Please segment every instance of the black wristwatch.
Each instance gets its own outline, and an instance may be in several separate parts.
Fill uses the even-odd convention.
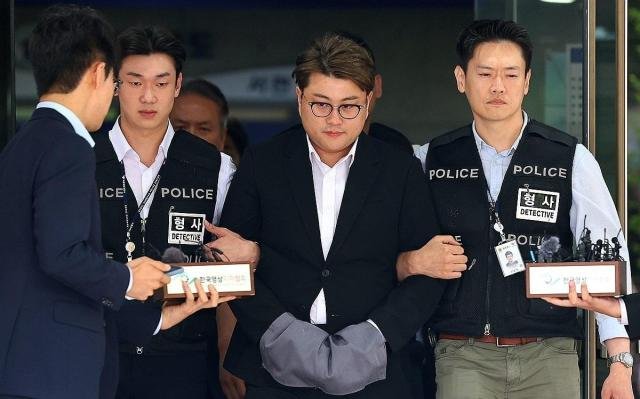
[[[630,368],[633,366],[634,362],[633,356],[628,352],[622,352],[607,358],[607,366],[609,367],[614,363],[619,362],[623,364],[626,368]]]

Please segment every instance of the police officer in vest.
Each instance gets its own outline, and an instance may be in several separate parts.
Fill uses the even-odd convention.
[[[204,227],[206,221],[217,222],[229,184],[235,170],[231,159],[206,142],[185,131],[175,131],[169,121],[169,114],[180,91],[185,50],[170,32],[156,27],[135,27],[125,30],[118,38],[121,54],[118,76],[118,94],[121,114],[109,134],[96,137],[97,179],[103,223],[103,243],[108,256],[120,261],[144,255],[160,260],[168,247],[176,247],[184,253],[184,261],[192,262],[201,261],[202,244],[210,241],[211,236]],[[159,317],[155,335],[147,342],[141,337],[140,342],[121,342],[119,398],[205,398],[220,397],[216,367],[217,363],[215,309],[205,309],[197,312],[181,323],[169,329],[164,316],[159,318],[161,302],[143,305],[152,309],[149,317]],[[167,259],[172,262],[182,259]]]
[[[532,119],[522,110],[522,102],[529,89],[532,47],[527,30],[513,22],[497,20],[475,21],[461,33],[457,45],[459,60],[454,72],[459,92],[466,94],[473,116],[473,123],[443,135],[416,150],[416,154],[423,162],[443,233],[458,236],[470,261],[465,271],[422,267],[420,249],[399,259],[399,274],[404,276],[417,273],[450,279],[438,310],[429,323],[437,341],[435,346],[437,398],[503,397],[516,398],[580,398],[580,382],[576,342],[581,336],[575,310],[552,305],[542,300],[526,298],[524,268],[507,268],[506,251],[529,262],[530,252],[545,234],[558,237],[563,248],[572,248],[582,228],[585,214],[591,231],[618,231],[621,224],[595,158],[575,138]],[[629,341],[623,326],[608,316],[598,315],[599,333],[611,356],[629,351]],[[614,361],[603,387],[602,398],[631,398],[630,367],[619,361]],[[628,259],[626,245],[622,239],[624,257]]]

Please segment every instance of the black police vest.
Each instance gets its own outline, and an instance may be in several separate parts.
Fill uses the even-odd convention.
[[[560,308],[538,299],[526,299],[524,271],[504,278],[494,250],[500,239],[490,219],[487,185],[471,125],[435,138],[430,144],[426,161],[426,172],[443,234],[459,236],[471,264],[475,258],[475,264],[459,278],[448,282],[439,309],[429,323],[436,331],[476,336],[486,333],[497,336],[527,337],[581,336],[574,309]],[[496,199],[498,212],[508,239],[516,239],[524,261],[531,261],[531,253],[537,253],[537,246],[544,235],[557,236],[563,248],[571,251],[574,241],[570,226],[569,213],[572,201],[571,182],[573,161],[577,140],[569,135],[530,119],[525,129],[504,178],[499,195]]]
[[[138,205],[131,189],[126,181],[124,193],[122,185],[123,165],[119,162],[107,134],[95,135],[96,177],[99,194],[104,248],[108,256],[123,263],[127,261],[124,204],[126,199],[130,222],[136,220],[130,234],[135,246],[133,257],[147,256],[160,261],[163,251],[170,246],[179,247],[188,257],[190,262],[200,261],[200,245],[169,244],[169,212],[204,214],[210,222],[214,212],[221,159],[220,153],[215,147],[185,131],[177,131],[170,145],[166,160],[159,172],[161,176],[151,204],[145,226],[145,246],[143,241],[140,217],[136,216]],[[215,309],[209,309],[198,312],[174,327],[158,334],[144,348],[144,354],[172,353],[205,349],[206,341],[216,336]],[[210,235],[205,231],[204,242],[210,241]],[[122,345],[121,349],[127,351],[128,345]]]

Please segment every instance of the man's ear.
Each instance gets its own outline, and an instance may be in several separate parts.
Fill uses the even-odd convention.
[[[382,78],[381,74],[376,74],[375,76],[374,83],[373,94],[377,100],[381,98],[383,93],[382,83]]]
[[[455,77],[458,90],[461,93],[465,93],[465,79],[466,77],[465,72],[460,65],[457,65],[454,70],[454,75]]]
[[[183,77],[182,73],[179,73],[176,80],[176,86],[174,96],[174,98],[179,96],[182,84]]]
[[[86,82],[94,89],[98,89],[102,85],[109,75],[106,71],[106,63],[102,61],[96,61],[90,65],[84,75],[82,80],[86,79]]]
[[[531,69],[529,69],[529,70],[526,74],[525,78],[524,93],[526,95],[528,94],[530,81],[531,75]]]
[[[369,92],[366,98],[366,107],[365,112],[366,110],[366,115],[365,119],[369,117],[371,105],[372,100],[375,94],[374,92],[375,90],[375,86],[373,91]],[[375,97],[378,98],[380,97]]]
[[[296,86],[296,89],[295,89],[298,106],[298,111],[301,116],[302,97],[302,91],[299,86]]]

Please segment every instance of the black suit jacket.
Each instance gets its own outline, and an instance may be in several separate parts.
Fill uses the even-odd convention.
[[[627,330],[629,334],[629,339],[640,339],[640,293],[628,295],[623,297],[625,304],[627,312],[628,321]]]
[[[374,137],[403,151],[410,155],[414,155],[413,147],[408,138],[401,132],[383,124],[374,122],[370,125],[368,133],[370,137]]]
[[[305,132],[298,126],[279,135],[267,142],[246,152],[229,190],[222,216],[222,225],[260,243],[261,257],[256,274],[256,296],[232,302],[231,306],[238,320],[225,365],[232,371],[252,384],[278,386],[261,366],[258,342],[262,335],[275,319],[284,312],[290,312],[298,319],[309,321],[310,308],[320,290],[324,288],[327,310],[327,325],[320,326],[330,333],[371,318],[381,330],[391,351],[388,364],[387,380],[373,384],[353,397],[404,397],[407,387],[402,350],[433,311],[439,300],[442,288],[441,282],[422,276],[410,277],[397,287],[395,262],[399,252],[419,248],[437,233],[434,214],[429,198],[425,178],[416,159],[364,134],[360,136],[346,185],[334,236],[326,261],[322,252],[309,153]],[[311,390],[308,396],[304,390],[297,390],[302,397],[317,396],[319,391]]]
[[[95,164],[93,151],[87,142],[75,133],[69,122],[55,110],[43,108],[37,110],[0,155],[0,251],[2,257],[0,271],[0,395],[55,398],[98,398],[102,369],[116,367],[106,348],[105,309],[118,309],[122,303],[129,281],[129,270],[123,265],[106,259],[102,250],[97,192],[94,178]]]

